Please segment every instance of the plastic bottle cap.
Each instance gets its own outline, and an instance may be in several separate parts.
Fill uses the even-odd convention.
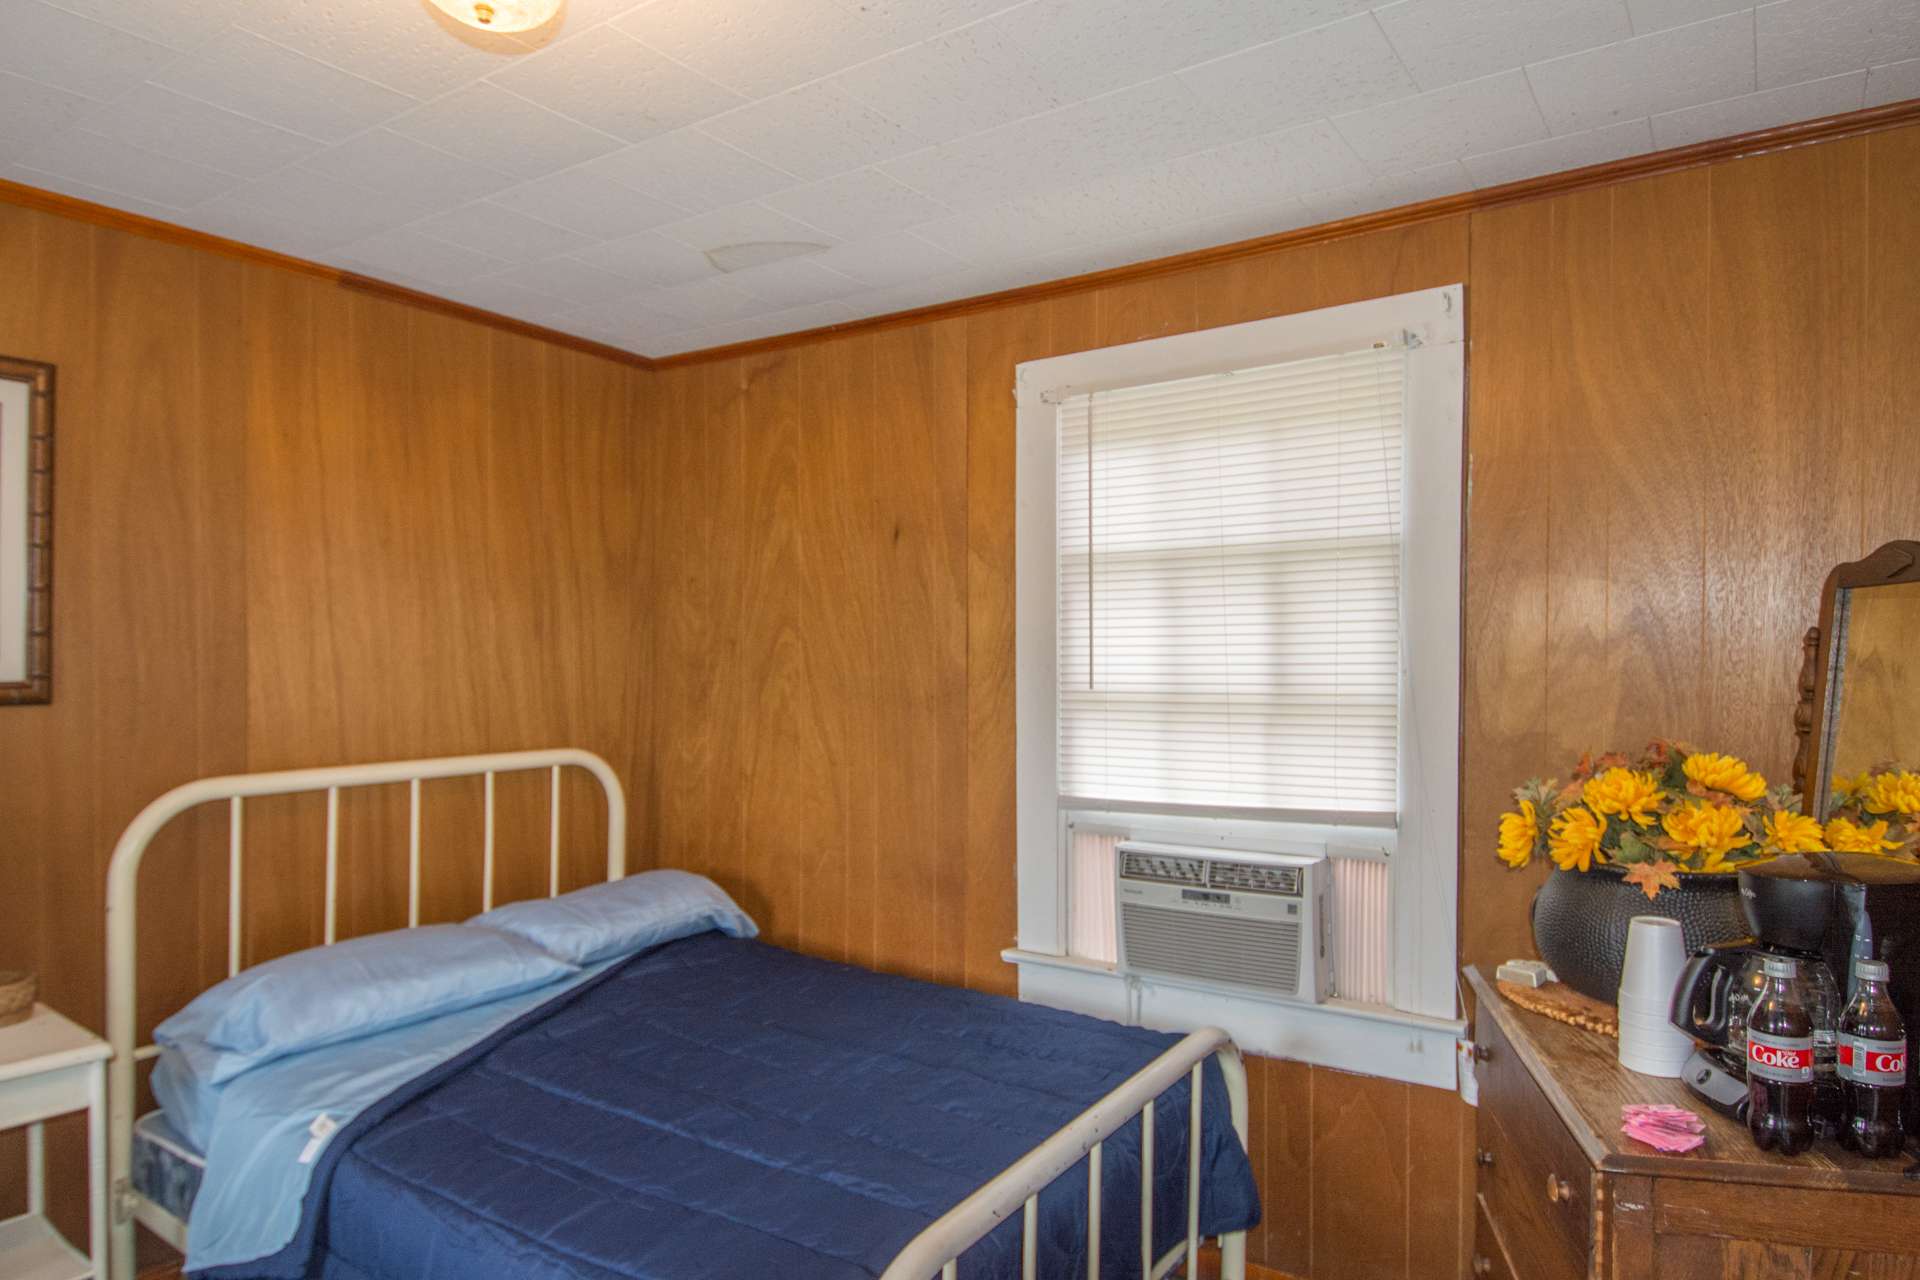
[[[1769,956],[1763,960],[1763,972],[1769,977],[1791,978],[1798,975],[1798,962],[1790,958]]]
[[[1855,976],[1863,980],[1874,981],[1885,981],[1889,975],[1889,965],[1884,961],[1860,958],[1855,965]]]

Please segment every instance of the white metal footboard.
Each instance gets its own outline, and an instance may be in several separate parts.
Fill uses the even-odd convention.
[[[325,792],[326,797],[324,942],[335,943],[338,904],[339,794],[343,789],[400,784],[409,785],[408,863],[409,867],[408,925],[420,923],[422,782],[465,777],[483,777],[482,909],[494,906],[495,860],[495,775],[540,769],[550,770],[548,896],[560,893],[561,770],[573,766],[589,772],[601,785],[607,806],[607,879],[618,880],[625,875],[626,806],[618,776],[604,759],[586,750],[564,748],[282,771],[208,778],[178,786],[147,805],[130,823],[116,844],[109,870],[107,908],[107,1032],[112,1051],[108,1093],[108,1158],[113,1222],[109,1242],[110,1280],[128,1280],[134,1273],[134,1216],[183,1248],[178,1222],[130,1189],[137,1064],[158,1054],[156,1046],[139,1044],[136,1021],[137,893],[140,863],[155,835],[175,818],[204,803],[227,802],[229,859],[228,974],[240,969],[244,928],[244,801],[249,798]]]
[[[1207,1057],[1218,1056],[1226,1082],[1234,1127],[1244,1148],[1247,1139],[1248,1111],[1245,1070],[1236,1046],[1223,1030],[1205,1027],[1188,1036],[925,1229],[890,1263],[880,1280],[956,1280],[959,1256],[1020,1208],[1024,1214],[1022,1280],[1037,1280],[1038,1199],[1042,1190],[1085,1158],[1089,1162],[1087,1280],[1099,1280],[1103,1142],[1138,1115],[1142,1117],[1140,1274],[1143,1280],[1159,1280],[1183,1258],[1198,1257],[1201,1178],[1203,1076]],[[1154,1159],[1153,1148],[1155,1099],[1185,1074],[1191,1075],[1186,1240],[1156,1259],[1152,1240]],[[1221,1237],[1222,1280],[1245,1280],[1245,1232],[1237,1232]]]

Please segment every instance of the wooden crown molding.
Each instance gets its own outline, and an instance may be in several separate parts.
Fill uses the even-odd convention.
[[[347,289],[645,369],[655,363],[647,357],[612,346],[338,268],[35,187],[0,179],[0,203],[26,208],[314,278]]]
[[[1517,181],[1201,250],[813,329],[656,358],[650,357],[348,271],[15,182],[0,179],[0,202],[282,269],[364,293],[644,369],[668,368],[765,352],[829,338],[952,317],[1089,289],[1151,278],[1270,253],[1739,158],[1852,137],[1920,123],[1920,99],[1913,99]]]

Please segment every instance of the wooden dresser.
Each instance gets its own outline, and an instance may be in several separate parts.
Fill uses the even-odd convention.
[[[1490,979],[1471,968],[1466,974],[1474,992],[1478,1095],[1474,1275],[1510,1280],[1850,1280],[1920,1280],[1920,1183],[1903,1177],[1908,1160],[1859,1160],[1825,1140],[1794,1160],[1755,1150],[1744,1126],[1711,1111],[1678,1081],[1641,1076],[1618,1065],[1615,1040],[1522,1011],[1501,998]],[[1706,1145],[1682,1156],[1664,1156],[1620,1133],[1619,1108],[1629,1102],[1667,1102],[1687,1106],[1707,1120]]]

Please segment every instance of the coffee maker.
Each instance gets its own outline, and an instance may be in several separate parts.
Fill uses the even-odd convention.
[[[1911,1038],[1920,1034],[1920,865],[1860,854],[1816,853],[1783,856],[1738,871],[1742,907],[1753,936],[1696,950],[1676,987],[1672,1012],[1673,1024],[1702,1042],[1684,1068],[1682,1078],[1694,1093],[1727,1114],[1742,1118],[1747,1097],[1741,978],[1760,954],[1783,955],[1801,961],[1804,969],[1821,964],[1832,975],[1841,1005],[1849,992],[1854,959],[1871,957],[1889,963],[1891,993]],[[1920,1131],[1920,1087],[1906,1093],[1905,1123],[1910,1135]]]

